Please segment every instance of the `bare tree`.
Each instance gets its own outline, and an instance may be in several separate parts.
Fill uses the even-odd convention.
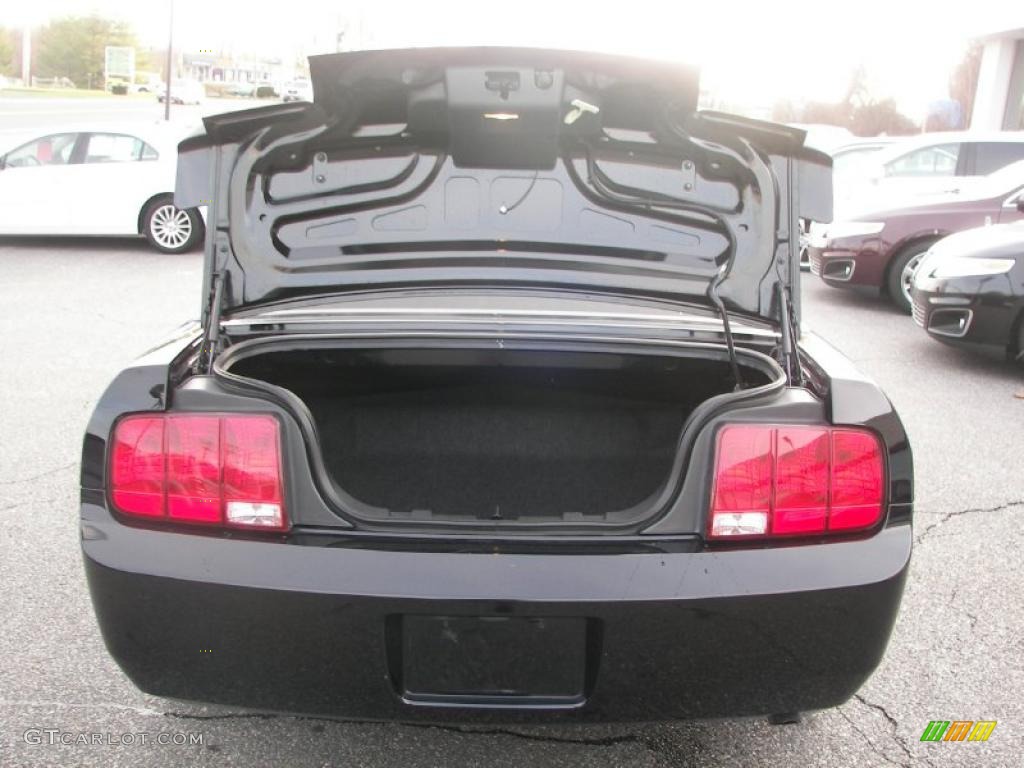
[[[948,88],[949,96],[960,104],[966,126],[969,127],[977,86],[981,63],[983,47],[981,43],[974,42],[965,52],[963,57],[951,75],[949,81]]]

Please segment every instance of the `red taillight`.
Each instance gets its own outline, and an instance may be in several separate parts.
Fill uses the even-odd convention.
[[[136,417],[121,421],[115,432],[110,472],[113,501],[117,507],[127,514],[151,517],[164,515],[165,476],[164,435],[164,422],[162,418]]]
[[[713,539],[812,535],[860,530],[873,527],[881,520],[884,491],[884,465],[881,445],[873,433],[858,429],[807,426],[732,425],[724,428],[718,434],[714,484],[708,534]]]
[[[283,527],[281,508],[282,489],[278,448],[277,422],[268,417],[261,419],[243,419],[227,418],[222,421],[223,461],[222,491],[226,521],[231,525],[266,526],[276,513],[279,521],[273,527]]]
[[[166,511],[169,518],[186,522],[221,523],[221,481],[220,416],[185,416],[167,418],[165,427],[166,435],[165,450],[167,462],[166,487]]]
[[[111,499],[117,510],[129,516],[164,519],[174,522],[279,530],[287,527],[283,504],[278,423],[273,417],[265,415],[161,414],[130,416],[118,422],[112,440],[110,479]]]
[[[870,527],[877,522],[881,514],[881,505],[884,493],[881,447],[872,433],[848,430],[835,430],[832,437],[832,480],[829,530],[850,530]]]

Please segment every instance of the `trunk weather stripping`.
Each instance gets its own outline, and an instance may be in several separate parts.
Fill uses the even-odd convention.
[[[287,389],[230,371],[240,361],[266,352],[300,348],[360,347],[365,346],[403,348],[411,342],[428,343],[440,348],[479,348],[480,344],[542,349],[568,351],[611,351],[636,352],[645,348],[652,353],[691,357],[717,355],[719,360],[726,360],[720,343],[711,344],[657,339],[637,345],[636,340],[612,335],[570,334],[539,338],[529,333],[509,333],[496,340],[492,333],[470,332],[359,332],[259,337],[233,344],[214,360],[212,373],[228,391],[262,398],[280,405],[296,419],[305,438],[308,456],[317,488],[329,505],[341,518],[383,531],[396,523],[421,529],[483,531],[494,534],[513,530],[531,532],[591,528],[595,530],[624,530],[648,525],[663,514],[679,489],[696,435],[718,413],[741,404],[775,396],[786,386],[785,373],[773,357],[742,347],[735,352],[750,366],[768,376],[768,383],[713,396],[697,405],[686,419],[678,443],[685,448],[677,453],[669,476],[649,506],[658,509],[656,513],[616,520],[568,520],[561,516],[517,523],[510,529],[505,520],[422,520],[379,517],[358,509],[333,481],[322,457],[320,439],[310,409],[300,398]]]

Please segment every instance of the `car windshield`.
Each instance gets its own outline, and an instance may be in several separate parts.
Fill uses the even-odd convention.
[[[833,171],[835,175],[844,175],[856,171],[860,171],[871,165],[871,162],[884,147],[880,145],[851,148],[836,153],[833,157]]]

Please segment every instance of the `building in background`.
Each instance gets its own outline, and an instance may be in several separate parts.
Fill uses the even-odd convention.
[[[971,128],[979,130],[1024,130],[1024,27],[992,31],[978,36],[984,47],[971,120]]]
[[[184,52],[180,55],[177,75],[203,83],[243,83],[280,82],[296,77],[295,66],[289,66],[279,58],[247,56],[238,56],[222,52],[216,53],[203,51],[198,53]]]

